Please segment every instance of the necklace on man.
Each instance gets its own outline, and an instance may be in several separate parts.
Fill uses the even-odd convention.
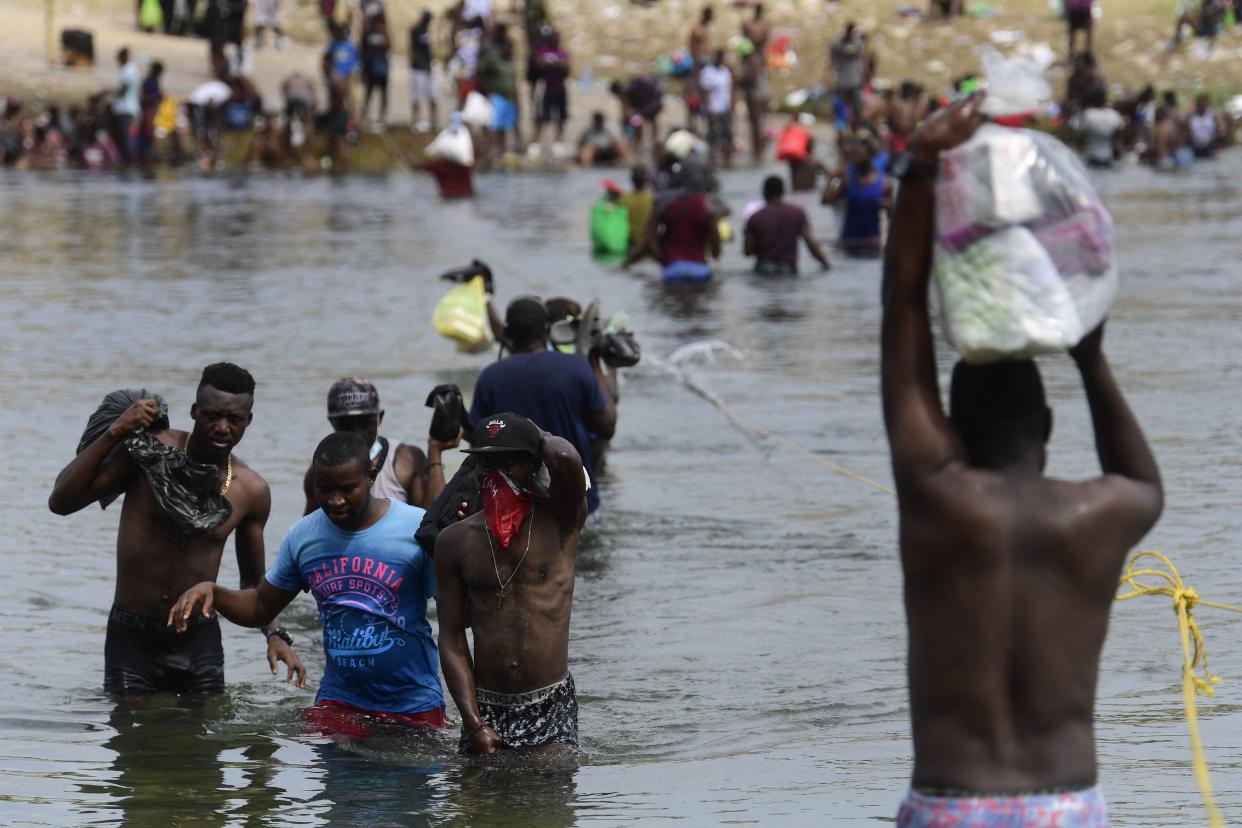
[[[500,576],[491,533],[485,522],[484,527],[494,567],[495,574],[499,587],[497,603],[499,609],[503,603],[507,587],[512,583],[530,551],[531,537],[535,514],[535,508],[532,502],[531,512],[529,517],[528,534],[525,551],[507,580],[502,580]]]
[[[230,452],[227,458],[227,463],[225,480],[219,493],[221,496],[225,496],[230,487],[233,477],[233,466]],[[187,433],[184,445],[182,449],[183,452],[188,458],[191,434]]]

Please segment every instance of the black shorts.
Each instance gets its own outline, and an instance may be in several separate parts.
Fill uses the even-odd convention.
[[[199,615],[192,616],[186,633],[178,633],[166,626],[166,620],[135,615],[114,607],[109,616],[106,636],[104,690],[111,696],[147,695],[158,692],[173,692],[209,695],[222,693],[224,689],[224,660],[218,615],[205,620]]]
[[[542,97],[540,114],[538,122],[542,124],[551,122],[564,123],[568,118],[568,98],[565,87],[550,90],[545,87]]]
[[[1093,26],[1093,17],[1090,10],[1082,11],[1077,11],[1071,10],[1066,13],[1066,17],[1070,31],[1087,30],[1091,30]]]

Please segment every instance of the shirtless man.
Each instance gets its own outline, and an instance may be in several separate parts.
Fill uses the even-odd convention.
[[[446,443],[429,438],[426,452],[413,445],[392,442],[378,434],[384,415],[377,390],[371,380],[360,377],[348,377],[335,381],[328,392],[328,419],[334,431],[344,431],[358,434],[368,445],[371,456],[372,493],[375,497],[392,500],[426,509],[439,495],[445,484],[442,452],[460,445],[460,439]],[[313,494],[311,468],[304,474],[305,516],[320,508]]]
[[[767,47],[770,36],[770,25],[764,17],[764,6],[759,2],[754,8],[753,18],[743,22],[741,26],[742,35],[751,43],[752,51],[744,57],[741,67],[739,81],[745,100],[751,136],[752,159],[757,166],[763,159],[765,123],[771,100],[771,90],[767,70]]]
[[[685,79],[683,93],[687,108],[687,124],[697,132],[700,111],[703,104],[698,82],[699,74],[707,63],[711,53],[710,30],[714,17],[714,9],[709,5],[702,8],[700,20],[691,29],[688,41],[688,53],[693,65]]]
[[[942,409],[927,305],[934,221],[934,176],[939,153],[967,141],[981,122],[978,97],[954,106],[929,121],[912,139],[913,160],[898,195],[892,233],[904,243],[889,246],[885,265],[881,368],[884,408],[899,502],[901,550],[909,642],[908,669],[914,749],[912,789],[898,816],[899,828],[920,828],[952,822],[979,826],[1057,824],[1096,828],[1107,825],[1106,807],[1098,787],[1093,725],[1099,658],[1124,557],[1155,523],[1162,509],[1162,489],[1157,465],[1102,353],[1102,326],[1072,351],[1090,406],[1102,476],[1076,484],[1043,476],[1051,421],[1038,371],[1032,360],[954,368],[948,417]]]
[[[483,510],[443,530],[436,543],[436,571],[439,587],[440,658],[445,680],[462,717],[461,752],[488,754],[503,748],[536,748],[546,752],[573,750],[578,744],[578,708],[573,679],[568,672],[568,642],[579,533],[586,517],[586,484],[581,458],[570,442],[540,431],[532,421],[510,413],[486,417],[479,423],[475,448],[483,497]],[[473,658],[466,638],[466,626],[474,630]]]
[[[169,610],[180,593],[199,582],[216,580],[226,539],[234,530],[241,588],[257,586],[265,567],[263,531],[270,512],[270,491],[264,479],[232,453],[252,420],[254,381],[248,371],[226,362],[205,367],[191,411],[192,432],[164,429],[153,435],[161,444],[183,450],[190,461],[219,468],[223,495],[232,507],[229,519],[209,533],[180,538],[163,514],[147,481],[122,443],[133,433],[156,424],[159,410],[156,400],[138,400],[60,472],[48,502],[55,514],[69,515],[97,501],[106,502],[124,493],[117,543],[117,579],[105,646],[105,691],[114,697],[141,696],[163,691],[218,695],[224,688],[223,659],[219,621],[215,616],[197,619],[182,635],[165,626]],[[288,677],[302,687],[306,671],[291,647],[292,638],[275,620],[263,627],[269,665],[275,674],[278,660],[287,664]]]
[[[889,156],[894,159],[906,151],[911,137],[923,115],[923,90],[918,84],[911,81],[903,81],[898,94],[889,101],[887,109]]]

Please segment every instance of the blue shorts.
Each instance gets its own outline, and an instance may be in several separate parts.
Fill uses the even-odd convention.
[[[1099,787],[1062,793],[1021,795],[937,796],[911,791],[899,809],[897,828],[939,828],[943,826],[969,826],[973,828],[1108,828],[1109,822],[1106,804]]]
[[[665,265],[663,269],[663,280],[667,282],[672,281],[709,281],[712,277],[712,270],[706,263],[689,261],[675,261]]]
[[[517,128],[517,109],[514,103],[500,95],[492,94],[489,99],[493,107],[494,113],[492,129],[496,131],[509,131]]]

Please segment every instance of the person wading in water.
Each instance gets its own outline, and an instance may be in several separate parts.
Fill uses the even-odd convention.
[[[942,411],[928,308],[934,222],[934,179],[940,153],[967,141],[981,123],[978,98],[953,106],[924,125],[912,138],[912,161],[899,191],[892,231],[899,244],[889,245],[884,271],[882,341],[883,405],[898,496],[901,553],[908,632],[908,674],[914,747],[913,787],[898,816],[899,828],[927,828],[948,823],[977,826],[1056,825],[1090,828],[1107,826],[1106,806],[1098,786],[1093,726],[1099,659],[1125,554],[1153,527],[1162,510],[1162,488],[1157,464],[1102,352],[1103,327],[1090,334],[1072,351],[1090,406],[1102,476],[1076,484],[1045,477],[1046,446],[1052,423],[1038,370],[1029,359],[978,366],[959,363],[953,371],[949,416]]]
[[[586,518],[586,479],[580,456],[570,442],[541,431],[527,418],[507,413],[483,418],[478,424],[478,440],[470,452],[477,455],[483,510],[443,530],[436,541],[441,663],[445,680],[462,716],[461,752],[488,754],[503,748],[537,748],[544,752],[570,752],[578,746],[578,707],[573,679],[568,670],[568,643],[579,534]],[[466,627],[473,628],[473,657],[466,640]]]
[[[165,625],[169,610],[181,592],[199,582],[216,580],[226,539],[236,531],[236,550],[241,588],[256,586],[265,567],[263,531],[270,512],[270,489],[262,477],[232,453],[252,421],[254,381],[249,372],[228,362],[205,367],[191,411],[192,432],[169,429],[160,401],[150,398],[136,399],[59,473],[48,505],[54,513],[67,516],[97,501],[104,505],[125,494],[117,537],[117,579],[105,646],[105,692],[118,697],[142,696],[164,691],[214,695],[224,691],[223,656],[219,619],[214,616],[196,619],[181,635]],[[170,509],[186,510],[197,504],[167,503],[167,493],[153,489],[151,480],[163,481],[176,474],[165,470],[170,466],[191,466],[212,489],[202,501],[211,502],[218,491],[219,517],[210,528],[188,531],[173,521]],[[292,637],[274,620],[262,628],[267,641],[267,659],[274,675],[282,660],[300,688],[305,680],[305,669],[291,647]],[[139,458],[150,460],[140,469]]]

